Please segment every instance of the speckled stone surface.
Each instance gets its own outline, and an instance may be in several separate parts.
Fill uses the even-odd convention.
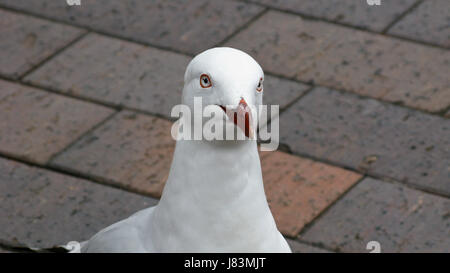
[[[309,244],[302,243],[291,239],[287,239],[287,241],[290,246],[293,253],[332,253],[324,249],[308,245]]]
[[[284,109],[290,104],[306,92],[310,87],[310,86],[301,83],[272,76],[268,75],[265,75],[263,86],[263,104],[268,105],[278,105],[282,111]]]
[[[264,186],[269,205],[276,221],[278,229],[285,235],[292,237],[297,236],[304,226],[310,222],[342,194],[361,178],[361,175],[343,169],[306,159],[294,156],[281,152],[261,152],[261,164],[264,182]]]
[[[73,240],[79,241],[88,239],[103,228],[129,216],[138,210],[157,204],[156,200],[75,178],[63,175],[42,169],[29,167],[20,163],[3,159],[0,159],[0,197],[2,209],[0,211],[0,239],[12,242],[16,241],[33,247],[50,247],[57,244],[66,243]]]
[[[430,190],[450,195],[450,129],[450,121],[443,118],[376,101],[372,99],[363,99],[353,95],[323,88],[316,88],[280,116],[280,141],[287,144],[295,152],[328,160],[378,176],[393,178],[401,182],[411,183]]]
[[[85,32],[72,26],[63,25],[8,11],[0,10],[0,75],[14,79],[18,78],[61,48],[68,44],[76,38]]]
[[[324,213],[319,220],[314,223],[309,230],[302,235],[302,239],[311,242],[322,244],[344,252],[368,252],[365,247],[369,241],[376,240],[381,244],[381,252],[450,252],[450,200],[444,198],[414,190],[398,185],[367,178],[350,191],[329,210]]]
[[[105,107],[92,104],[54,94],[6,81],[0,80],[0,128],[0,153],[6,154],[39,163],[45,163],[55,154],[64,148],[80,136],[113,113],[114,111]]]
[[[142,115],[126,111],[122,111],[112,119],[81,139],[69,149],[54,159],[51,164],[58,167],[81,173],[139,192],[157,197],[160,196],[169,171],[173,155],[175,141],[171,138],[171,122],[159,118]]]
[[[305,82],[312,82],[324,86],[342,89],[363,95],[433,112],[441,111],[450,105],[450,79],[447,73],[450,61],[450,52],[445,50],[416,44],[349,28],[317,21],[303,20],[298,16],[271,11],[264,15],[247,28],[231,39],[226,45],[239,48],[252,54],[266,71],[289,77],[294,77]]]
[[[322,18],[332,21],[346,24],[361,28],[377,31],[381,31],[389,25],[396,18],[414,4],[418,0],[381,0],[381,5],[378,6],[374,5],[372,6],[368,5],[366,0],[317,0],[309,1],[287,0],[251,0],[251,2],[260,3],[273,7],[292,12],[297,12],[301,14]]]
[[[178,0],[167,1],[163,0],[150,1],[146,0],[130,0],[126,1],[118,0],[84,0],[80,6],[68,6],[66,1],[42,0],[38,1],[18,0],[0,0],[0,5],[26,11],[86,27],[103,32],[146,43],[178,50],[182,52],[194,54],[214,46],[226,38],[261,12],[263,8],[258,6],[237,1],[207,0],[194,0],[190,1]]]
[[[425,0],[418,7],[408,14],[393,26],[388,32],[388,33],[408,38],[438,45],[448,48],[450,48],[450,1],[446,0]]]
[[[168,117],[173,106],[181,103],[181,93],[183,86],[184,72],[190,58],[186,56],[156,49],[94,34],[91,34],[28,76],[25,80],[43,87],[51,88],[77,96],[116,105],[121,105]]]

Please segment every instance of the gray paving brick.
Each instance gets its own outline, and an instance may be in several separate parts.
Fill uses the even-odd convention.
[[[446,0],[425,0],[418,7],[408,14],[391,28],[388,33],[416,40],[439,45],[450,49],[450,1]]]
[[[127,1],[117,0],[106,0],[84,1],[81,6],[69,7],[65,1],[43,0],[39,1],[17,0],[1,0],[0,4],[17,9],[35,13],[83,26],[96,30],[147,43],[170,48],[189,53],[197,53],[213,46],[220,42],[261,12],[263,8],[258,6],[236,1],[208,0],[195,0],[191,1],[175,0],[171,1],[157,0],[153,1],[143,0],[131,0]]]
[[[191,58],[186,56],[172,53],[94,34],[91,34],[25,78],[25,81],[47,88],[55,89],[65,93],[96,100],[115,105],[121,105],[169,117],[171,108],[175,105],[181,103],[181,92],[183,85],[184,71]],[[308,85],[267,75],[264,84],[264,103],[270,105],[276,104],[283,108],[300,96],[308,89]]]
[[[328,251],[327,250],[311,246],[307,244],[296,241],[291,239],[287,239],[287,241],[290,246],[293,253],[332,253]]]
[[[450,191],[450,121],[443,118],[376,101],[377,100],[360,98],[352,94],[339,92],[323,88],[316,88],[305,96],[282,114],[280,118],[280,141],[289,145],[294,152],[308,155],[332,161],[342,165],[366,171],[371,174],[395,179],[449,195]]]
[[[130,189],[157,197],[160,196],[170,168],[173,154],[175,141],[171,138],[171,122],[158,118],[132,113],[134,112],[125,111],[120,113],[112,119],[81,139],[69,149],[54,159],[52,164],[59,167],[86,174]]]
[[[446,198],[436,196],[407,188],[402,186],[367,178],[350,191],[344,198],[339,201],[330,209],[301,236],[304,240],[326,245],[344,252],[369,252],[366,248],[367,243],[374,240],[380,243],[382,252],[450,252],[450,201]]]
[[[84,32],[80,29],[51,22],[11,12],[0,10],[0,75],[10,78],[16,79],[61,48],[69,43]]]
[[[270,105],[279,105],[280,109],[284,109],[291,103],[305,93],[310,87],[310,86],[304,84],[289,80],[284,79],[277,77],[266,75],[264,79],[264,85],[263,104]]]
[[[184,71],[190,59],[186,56],[168,52],[94,34],[90,34],[86,37],[27,77],[26,81],[48,88],[56,89],[62,92],[115,105],[123,105],[131,108],[138,109],[169,117],[172,106],[181,103],[181,93],[183,86]]]
[[[450,79],[447,74],[450,61],[450,52],[442,49],[434,48],[353,29],[317,21],[303,20],[298,16],[272,11],[264,15],[229,41],[227,45],[239,48],[252,54],[267,72],[271,72],[277,75],[283,75],[289,78],[293,77],[305,82],[314,82],[319,85],[341,89],[376,98],[434,112],[441,111],[450,105]]]
[[[48,161],[50,157],[64,148],[77,138],[86,132],[111,114],[113,110],[100,106],[53,94],[40,90],[9,82],[0,80],[0,93],[10,95],[0,96],[0,152],[3,153],[39,163],[44,163]]]
[[[269,206],[276,222],[279,231],[284,235],[292,238],[296,237],[303,228],[317,217],[324,210],[333,203],[345,192],[361,179],[361,175],[344,169],[277,151],[278,152],[260,152],[261,165],[265,191]]]
[[[0,239],[12,242],[17,241],[31,246],[42,247],[48,247],[74,240],[78,241],[88,239],[99,230],[132,214],[136,211],[156,204],[156,200],[75,178],[63,175],[42,169],[30,167],[13,161],[0,159],[0,197],[2,209],[0,211]]]
[[[377,31],[381,31],[389,25],[396,18],[416,2],[416,0],[382,0],[381,6],[369,6],[365,0],[356,1],[354,0],[318,0],[308,1],[286,0],[252,0],[250,1],[260,3],[281,9],[321,18],[358,27]]]

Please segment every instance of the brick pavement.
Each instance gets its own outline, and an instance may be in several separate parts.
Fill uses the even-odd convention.
[[[446,48],[450,48],[450,31],[448,19],[449,10],[448,5],[448,1],[444,0],[434,0],[430,1],[425,1],[416,9],[407,14],[403,20],[401,20],[390,29],[388,33],[407,38],[441,46]]]
[[[450,67],[449,2],[445,0],[383,0],[379,7],[365,5],[365,1],[268,1],[264,0],[222,1],[129,1],[83,0],[80,7],[68,7],[63,0],[0,0],[0,204],[0,239],[40,246],[87,238],[100,229],[142,208],[156,204],[163,188],[172,157],[174,142],[168,135],[172,121],[169,115],[171,106],[179,103],[184,69],[194,54],[213,46],[229,45],[248,51],[266,70],[264,101],[268,104],[279,104],[282,111],[280,117],[281,151],[260,153],[267,197],[278,226],[295,252],[366,252],[367,241],[378,240],[384,252],[450,252],[450,85],[448,73]]]
[[[343,252],[363,252],[365,248],[364,242],[375,240],[379,241],[384,252],[448,252],[448,239],[450,235],[449,211],[450,203],[449,199],[407,188],[402,185],[388,183],[370,178],[366,178],[328,211],[321,216],[313,226],[301,235],[303,240],[326,245]]]

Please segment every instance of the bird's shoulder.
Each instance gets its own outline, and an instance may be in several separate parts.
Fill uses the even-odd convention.
[[[152,208],[148,209],[142,210],[125,219],[105,228],[93,236],[83,247],[82,252],[147,252],[146,248],[142,245],[142,232],[145,228],[147,216],[152,213]]]

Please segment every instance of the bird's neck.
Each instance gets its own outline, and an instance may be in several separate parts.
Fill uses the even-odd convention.
[[[193,201],[200,202],[207,202],[211,205],[211,201],[222,202],[229,203],[231,199],[235,198],[245,189],[249,187],[258,187],[262,188],[262,181],[260,163],[256,142],[248,140],[244,141],[231,141],[181,140],[177,142],[170,173],[163,196],[175,194],[181,194],[185,196],[192,194]],[[182,188],[184,192],[177,192]]]
[[[160,201],[154,212],[154,237],[158,236],[158,230],[172,228],[171,232],[183,238],[191,243],[195,243],[196,232],[202,233],[203,238],[209,238],[211,244],[220,244],[220,239],[213,237],[219,234],[226,234],[232,231],[236,232],[236,226],[246,227],[240,230],[243,234],[253,232],[267,233],[269,231],[261,229],[276,229],[273,219],[269,209],[264,191],[260,163],[256,141],[249,140],[236,142],[228,141],[215,142],[203,141],[190,141],[182,140],[177,143],[169,176]]]

